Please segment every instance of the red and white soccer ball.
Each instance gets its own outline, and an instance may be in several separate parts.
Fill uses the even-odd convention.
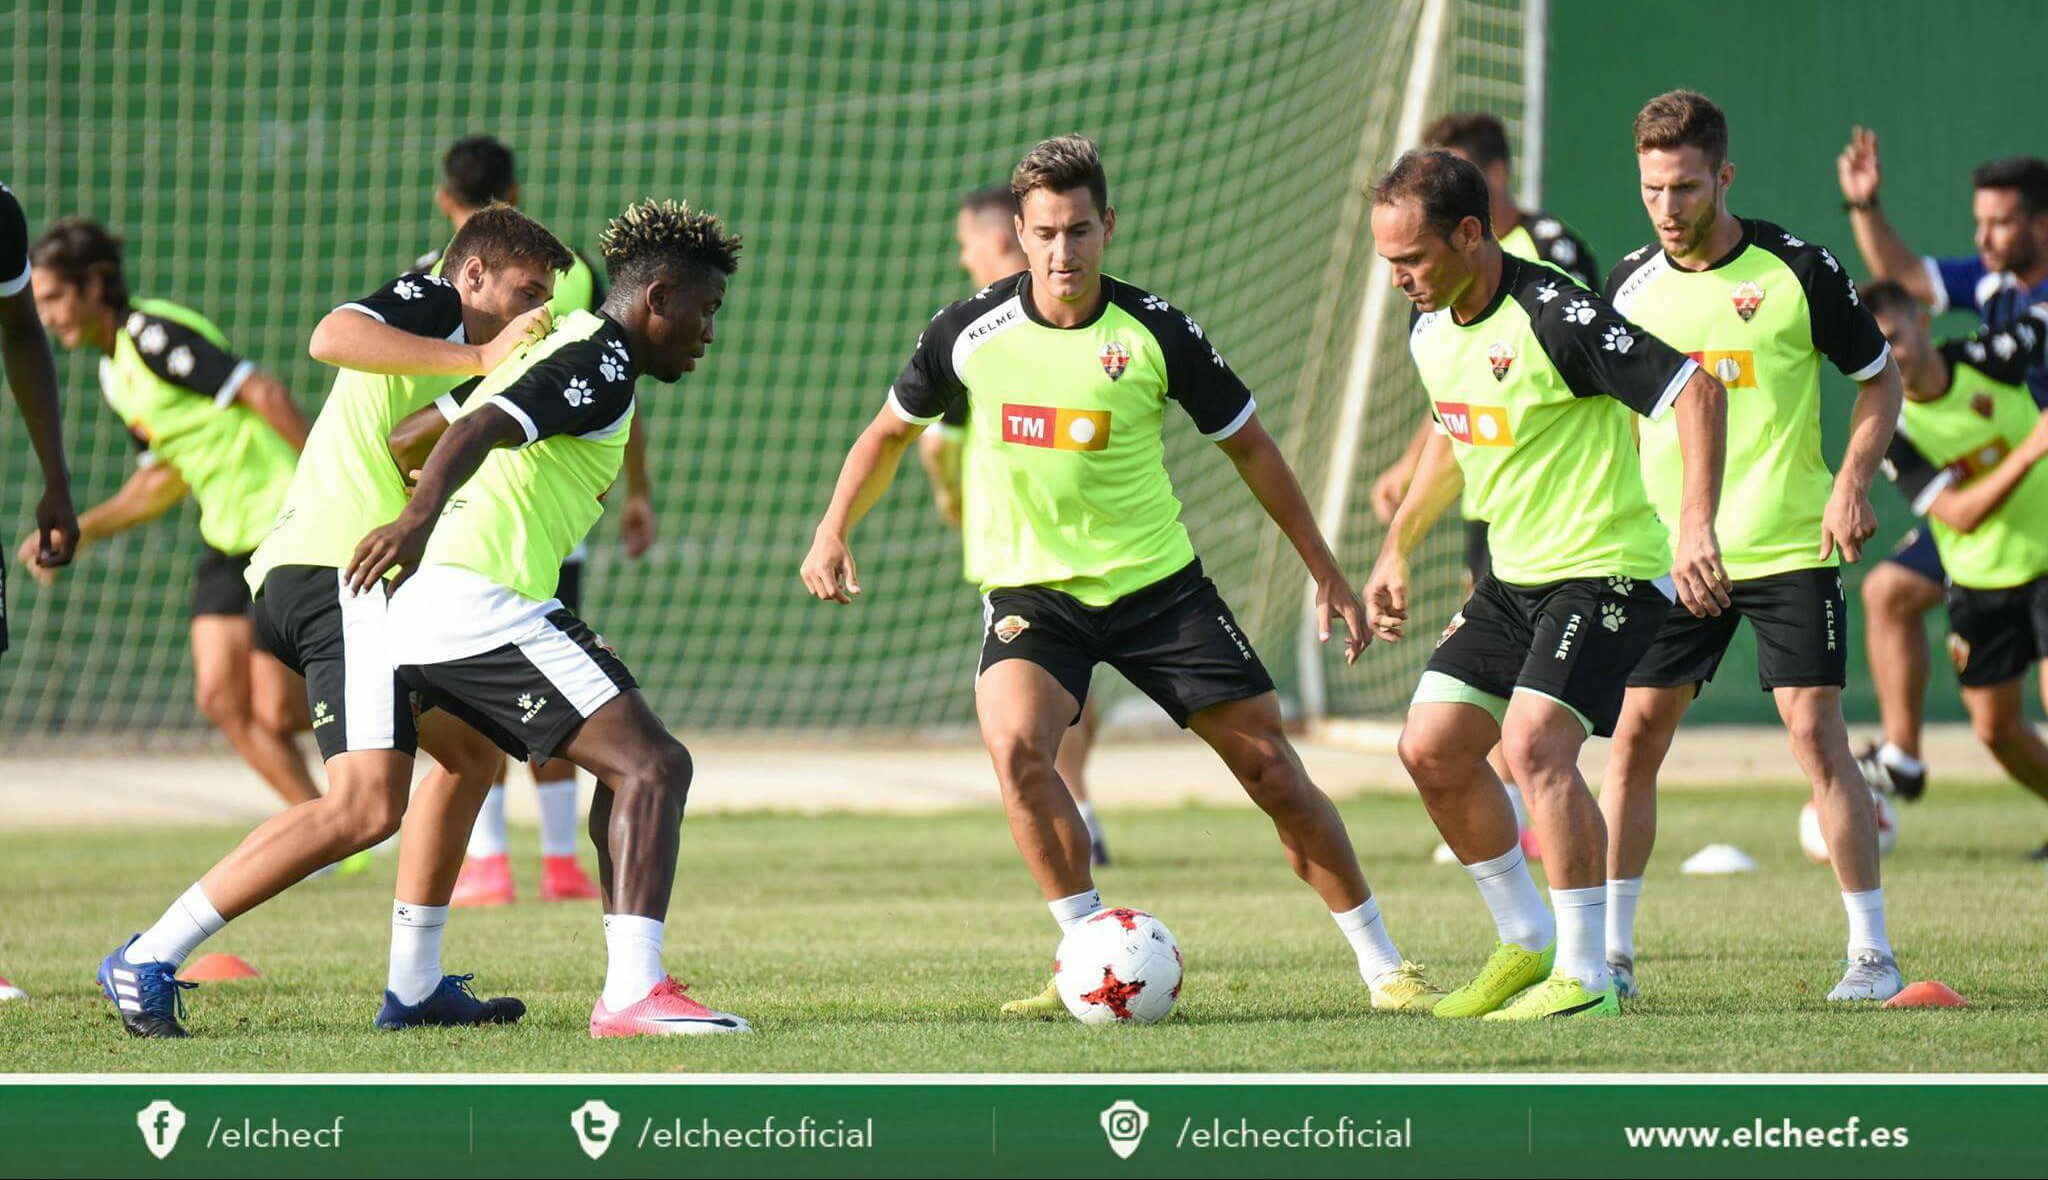
[[[1830,857],[1815,804],[1809,800],[1801,810],[1798,823],[1799,841],[1802,849],[1809,859],[1820,864],[1830,863]],[[1873,788],[1871,792],[1877,820],[1880,856],[1889,856],[1898,841],[1898,827],[1896,810],[1890,798]]]
[[[1164,924],[1147,912],[1126,908],[1101,909],[1068,931],[1060,942],[1055,965],[1055,982],[1062,1001],[1076,1018],[1086,1024],[1152,1024],[1164,1019],[1171,1011],[1182,988],[1183,962],[1177,943]]]

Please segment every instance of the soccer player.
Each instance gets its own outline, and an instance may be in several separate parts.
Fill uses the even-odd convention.
[[[561,564],[602,514],[599,498],[619,476],[641,373],[670,384],[692,369],[707,348],[741,244],[715,216],[671,201],[632,205],[607,228],[602,244],[611,288],[600,312],[570,312],[543,341],[486,376],[428,456],[410,501],[395,520],[363,537],[349,572],[352,587],[362,593],[393,568],[401,571],[389,617],[405,683],[488,735],[513,757],[562,758],[599,780],[588,828],[598,849],[609,967],[588,1027],[592,1036],[744,1032],[747,1022],[697,1003],[662,970],[664,923],[676,868],[680,821],[692,774],[690,755],[654,715],[618,656],[554,596]]]
[[[2041,691],[2048,696],[2048,493],[2048,419],[2023,384],[2028,369],[2039,366],[2048,344],[2048,308],[2040,308],[1996,331],[1967,340],[1930,344],[1929,315],[1900,284],[1885,282],[1870,285],[1864,295],[1906,376],[1906,402],[1884,469],[1927,522],[1948,573],[1949,646],[1975,733],[2014,780],[2048,800],[2048,748],[2024,717],[2022,684],[2030,666],[2042,667]]]
[[[196,312],[165,300],[131,299],[123,270],[121,241],[89,219],[67,218],[55,222],[32,247],[34,300],[44,326],[67,350],[86,346],[102,354],[101,389],[139,448],[137,468],[116,494],[79,516],[78,547],[120,534],[170,511],[189,491],[199,505],[202,554],[194,574],[190,629],[197,704],[245,760],[288,805],[318,797],[293,735],[306,726],[295,676],[255,642],[249,618],[250,597],[242,578],[250,554],[271,527],[309,426],[281,382],[232,352],[220,330]],[[41,563],[42,539],[33,534],[20,545],[19,558],[45,585],[54,580],[57,568]]]
[[[26,425],[44,477],[44,492],[38,503],[35,564],[49,570],[70,562],[79,531],[62,444],[61,413],[54,359],[37,312],[30,284],[31,272],[27,223],[22,208],[9,188],[0,182],[0,354],[4,354],[7,379]],[[8,648],[4,561],[0,561],[0,654]]]
[[[1514,195],[1510,150],[1505,127],[1496,116],[1482,112],[1453,112],[1439,118],[1423,132],[1424,145],[1446,149],[1477,166],[1488,181],[1491,220],[1500,249],[1512,257],[1552,264],[1588,290],[1597,290],[1597,263],[1587,243],[1558,217],[1545,212],[1522,209]],[[1384,523],[1391,520],[1414,477],[1421,452],[1436,430],[1432,415],[1424,416],[1403,452],[1372,485],[1371,504],[1376,516]],[[1465,528],[1468,592],[1488,571],[1487,522],[1474,514],[1469,503],[1460,505]],[[1526,829],[1526,807],[1502,752],[1495,750],[1489,761],[1510,791],[1526,854],[1535,856],[1539,845]],[[1438,860],[1454,859],[1446,844],[1437,850]]]
[[[2048,163],[2036,157],[2008,157],[1984,163],[1973,175],[1972,209],[1977,255],[1945,258],[1917,256],[1901,239],[1880,207],[1881,165],[1875,132],[1858,127],[1838,159],[1838,178],[1859,248],[1875,279],[1894,281],[1937,314],[1952,308],[1974,308],[1987,334],[2017,323],[2029,305],[2048,299]],[[1868,661],[1877,692],[1884,743],[1866,751],[1859,761],[1870,781],[1910,801],[1924,793],[1927,774],[1920,747],[1929,662],[1923,618],[1942,601],[1946,577],[1929,527],[1916,528],[1864,578],[1860,591],[1866,608]],[[2048,409],[2048,369],[2036,364],[2027,375],[2037,403]]]
[[[578,834],[575,769],[560,759],[530,765],[539,807],[543,870],[540,895],[543,900],[597,899],[598,889],[574,857]],[[513,150],[492,136],[473,136],[454,143],[442,158],[442,182],[435,191],[435,203],[457,233],[475,213],[496,203],[518,206],[520,193]],[[452,903],[457,906],[493,906],[513,903],[516,894],[507,849],[505,771],[502,763],[470,835],[468,850]],[[636,419],[626,458],[627,494],[621,510],[621,530],[629,556],[640,557],[654,539],[654,516],[641,427]],[[557,276],[548,307],[557,320],[577,310],[597,311],[605,297],[604,285],[586,258],[572,250],[569,265]],[[568,610],[580,612],[587,546],[580,546],[565,560],[556,594]],[[448,420],[429,409],[401,437],[402,444],[425,454]],[[442,273],[442,251],[432,251],[418,259],[414,268],[429,275]]]
[[[1700,361],[1730,388],[1726,495],[1717,521],[1734,609],[1706,618],[1675,610],[1631,676],[1601,795],[1609,834],[1609,958],[1622,993],[1634,994],[1634,919],[1655,834],[1655,778],[1686,710],[1713,675],[1743,618],[1756,636],[1760,686],[1773,696],[1796,760],[1809,781],[1848,916],[1847,972],[1829,993],[1830,1000],[1886,1000],[1904,986],[1885,926],[1875,806],[1849,745],[1840,699],[1846,680],[1848,621],[1838,564],[1856,560],[1877,525],[1868,492],[1899,414],[1902,382],[1888,345],[1838,260],[1824,248],[1767,221],[1736,217],[1727,206],[1736,168],[1728,159],[1728,128],[1722,110],[1704,95],[1679,89],[1649,100],[1633,124],[1642,196],[1657,239],[1624,258],[1610,277],[1608,295],[1616,309]],[[1822,452],[1820,366],[1825,360],[1859,386],[1840,474],[1831,476]],[[1652,503],[1667,521],[1681,510],[1675,433],[1654,422],[1641,429],[1642,468]]]
[[[1436,1005],[1438,1017],[1515,1020],[1619,1011],[1605,951],[1606,839],[1599,810],[1576,766],[1587,736],[1610,736],[1621,711],[1623,680],[1649,646],[1675,595],[1692,611],[1713,615],[1728,604],[1713,522],[1721,476],[1725,392],[1716,378],[1550,266],[1508,257],[1492,234],[1487,184],[1477,167],[1445,150],[1406,153],[1371,189],[1373,238],[1396,283],[1420,313],[1409,342],[1438,426],[1391,526],[1368,585],[1367,606],[1377,635],[1398,642],[1407,624],[1408,555],[1463,489],[1489,527],[1493,566],[1444,629],[1410,705],[1398,750],[1440,832],[1477,884],[1497,926],[1498,945],[1477,976]],[[1670,537],[1643,487],[1630,412],[1653,430],[1675,417],[1684,483],[1675,563]],[[1501,745],[1542,845],[1554,916],[1544,907],[1518,845],[1514,813],[1486,755]]]
[[[1016,202],[1007,184],[993,184],[971,192],[963,199],[956,216],[956,234],[960,247],[959,264],[978,288],[985,288],[1028,267],[1015,228]],[[967,459],[967,399],[954,401],[938,426],[919,437],[920,460],[931,483],[939,515],[951,528],[962,528],[963,466]],[[1110,863],[1106,841],[1085,784],[1086,763],[1100,725],[1099,712],[1092,698],[1084,702],[1080,718],[1061,738],[1055,761],[1057,773],[1072,795],[1089,834],[1091,863],[1099,867]],[[980,586],[974,534],[962,533],[963,571],[969,583]]]
[[[1015,168],[1011,183],[1028,269],[941,310],[928,325],[883,407],[851,448],[800,574],[811,595],[848,604],[861,590],[847,535],[886,490],[906,450],[957,401],[969,401],[976,493],[965,498],[966,527],[979,554],[987,620],[975,701],[1015,842],[1062,931],[1104,908],[1092,881],[1086,828],[1054,765],[1061,734],[1079,717],[1095,665],[1106,661],[1210,745],[1273,822],[1295,872],[1318,893],[1352,946],[1376,1008],[1426,1010],[1441,994],[1394,947],[1335,807],[1311,781],[1284,731],[1273,683],[1194,553],[1162,460],[1164,417],[1171,401],[1224,453],[1311,570],[1324,640],[1334,614],[1348,626],[1347,657],[1354,660],[1367,643],[1359,603],[1324,542],[1285,458],[1257,419],[1253,398],[1193,320],[1158,296],[1101,272],[1116,226],[1106,176],[1093,141],[1073,134],[1041,142]],[[1008,1015],[1049,1018],[1065,1011],[1051,986],[1039,995],[1003,1006]]]
[[[401,275],[375,293],[331,310],[312,334],[311,355],[340,369],[270,533],[251,557],[248,576],[257,630],[269,649],[304,678],[314,732],[325,763],[330,791],[265,822],[173,903],[158,922],[106,958],[99,977],[128,1031],[141,1036],[184,1037],[175,971],[204,939],[316,869],[379,843],[406,821],[393,916],[393,951],[379,1028],[511,1021],[524,1013],[518,1000],[478,1001],[465,987],[468,977],[442,975],[439,944],[463,843],[498,761],[488,740],[442,713],[417,721],[416,700],[398,680],[382,585],[352,595],[342,577],[360,535],[404,510],[405,483],[386,450],[386,436],[400,415],[495,367],[548,318],[542,303],[569,252],[542,227],[506,206],[473,217],[449,247],[449,278]],[[417,745],[424,745],[440,765],[407,804]]]

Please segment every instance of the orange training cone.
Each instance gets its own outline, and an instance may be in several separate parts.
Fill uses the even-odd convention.
[[[260,973],[245,960],[236,955],[224,953],[210,953],[199,958],[186,966],[179,974],[179,978],[189,982],[214,982],[259,977]]]
[[[1949,1008],[1967,1006],[1967,1000],[1945,984],[1937,981],[1919,981],[1909,985],[1883,1004],[1884,1008],[1909,1008],[1932,1007]]]

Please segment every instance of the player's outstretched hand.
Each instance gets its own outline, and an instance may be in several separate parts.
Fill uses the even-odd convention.
[[[628,556],[636,559],[645,555],[651,548],[656,538],[656,519],[651,499],[646,496],[629,496],[622,507],[620,521],[621,540]]]
[[[1332,636],[1332,615],[1340,617],[1346,626],[1345,651],[1347,665],[1354,664],[1370,642],[1371,634],[1366,625],[1364,604],[1341,575],[1333,575],[1318,582],[1315,602],[1319,628],[1319,641],[1328,642]]]
[[[812,547],[801,567],[801,576],[808,591],[819,600],[851,603],[852,597],[861,593],[853,557],[843,538],[836,534],[822,530],[816,534]]]
[[[398,521],[377,528],[365,536],[356,549],[345,575],[352,595],[360,595],[395,568],[399,571],[389,587],[394,591],[418,569],[429,535],[430,529],[408,524],[402,516]]]
[[[1876,198],[1881,182],[1881,170],[1877,147],[1877,138],[1874,131],[1859,126],[1852,129],[1852,139],[1837,159],[1838,179],[1844,199],[1855,204],[1866,204]]]
[[[514,318],[491,340],[479,346],[480,373],[489,373],[520,347],[540,340],[553,329],[553,315],[549,308],[543,305]]]
[[[1680,601],[1695,617],[1717,616],[1733,604],[1729,589],[1731,580],[1723,562],[1717,538],[1711,529],[1689,532],[1681,529],[1672,575]]]
[[[1367,581],[1364,602],[1370,635],[1389,643],[1399,643],[1407,617],[1408,563],[1406,559],[1391,553],[1382,553]]]
[[[61,486],[47,488],[37,507],[38,545],[36,565],[51,569],[69,564],[73,558],[79,536],[79,527],[69,490]]]
[[[1843,560],[1853,563],[1860,560],[1861,547],[1877,530],[1877,520],[1868,494],[1838,486],[1831,495],[1824,511],[1820,558],[1825,559],[1838,549]]]

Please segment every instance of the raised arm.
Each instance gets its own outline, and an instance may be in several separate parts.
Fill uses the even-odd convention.
[[[1859,126],[1853,129],[1851,140],[1837,159],[1838,179],[1849,213],[1856,243],[1874,280],[1888,279],[1902,285],[1916,300],[1932,306],[1940,300],[1922,256],[1909,248],[1888,220],[1879,203],[1881,171],[1875,132]]]
[[[375,317],[360,304],[348,304],[330,311],[317,325],[307,347],[314,360],[336,367],[396,376],[463,376],[487,374],[519,345],[545,335],[552,325],[552,315],[544,305],[517,317],[491,341],[474,345],[405,329]]]
[[[1320,641],[1331,639],[1333,614],[1342,617],[1348,632],[1345,644],[1346,661],[1353,664],[1371,640],[1365,625],[1363,604],[1348,583],[1316,523],[1312,511],[1285,457],[1253,412],[1240,427],[1216,443],[1230,457],[1244,483],[1294,547],[1317,585],[1316,602]]]
[[[852,529],[888,489],[906,451],[926,429],[901,417],[893,407],[886,407],[867,425],[846,456],[827,509],[815,531],[813,543],[799,571],[807,590],[819,600],[849,603],[860,593],[856,568],[847,540]]]

